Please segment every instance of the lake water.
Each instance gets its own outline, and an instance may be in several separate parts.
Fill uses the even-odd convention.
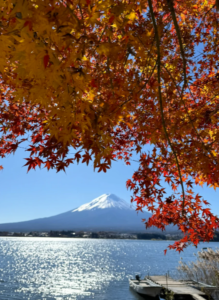
[[[142,299],[129,289],[128,280],[136,274],[147,275],[159,275],[168,273],[174,277],[178,274],[176,268],[181,257],[186,261],[195,260],[194,254],[203,247],[219,248],[219,243],[200,244],[197,250],[192,245],[181,254],[172,251],[168,251],[165,257],[163,251],[172,242],[168,241],[112,240],[84,239],[32,238],[0,238],[0,300],[15,299],[44,299],[48,300],[57,299],[75,299],[79,300],[83,299],[108,300],[138,300]]]

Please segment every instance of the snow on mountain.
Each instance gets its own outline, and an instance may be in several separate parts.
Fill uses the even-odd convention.
[[[131,208],[129,204],[127,202],[113,194],[104,194],[86,204],[82,205],[78,208],[73,210],[72,212],[76,212],[77,211],[79,212],[87,210],[102,209],[113,208],[134,210],[134,208]]]

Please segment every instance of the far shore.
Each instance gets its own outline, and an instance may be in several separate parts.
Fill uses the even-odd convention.
[[[152,240],[156,241],[167,240],[178,240],[183,236],[180,234],[168,234],[146,233],[126,233],[110,232],[100,231],[96,232],[84,231],[66,231],[62,230],[64,231],[44,231],[40,232],[36,231],[24,232],[0,232],[0,237],[37,237],[64,238],[80,238],[87,239],[85,238],[98,239],[120,239],[141,240]]]
[[[23,237],[28,238],[33,237],[48,238],[56,238],[79,239],[111,239],[134,240],[141,240],[162,241],[174,241],[182,239],[182,233],[169,233],[165,234],[151,233],[126,233],[110,232],[100,231],[96,232],[84,231],[70,231],[72,230],[67,231],[63,230],[64,231],[45,231],[37,232],[39,231],[21,232],[0,232],[0,237]],[[215,242],[219,241],[219,233],[216,231],[214,238],[211,242]]]

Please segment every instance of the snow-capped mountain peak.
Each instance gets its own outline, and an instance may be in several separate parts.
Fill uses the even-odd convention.
[[[76,211],[80,212],[86,210],[102,209],[109,208],[115,208],[133,210],[127,202],[113,194],[104,194],[96,198],[90,202],[83,205],[82,205],[71,212],[76,212]]]
[[[113,194],[104,194],[90,202],[83,205],[77,208],[54,216],[21,222],[14,223],[0,224],[0,231],[20,232],[41,231],[74,231],[83,231],[96,232],[100,231],[121,232],[145,232],[145,225],[141,218],[148,220],[151,216],[151,214],[145,211],[142,213],[137,214],[134,207],[130,208],[130,204]],[[169,226],[169,231],[176,231],[175,227]],[[153,228],[148,230],[153,232],[157,229]]]

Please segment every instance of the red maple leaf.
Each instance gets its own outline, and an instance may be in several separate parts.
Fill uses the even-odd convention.
[[[91,156],[87,151],[83,156],[83,158],[82,163],[86,162],[87,166],[88,165],[90,160],[92,160]]]
[[[46,69],[49,65],[49,60],[50,58],[48,54],[46,54],[43,59],[44,63],[44,66]]]

